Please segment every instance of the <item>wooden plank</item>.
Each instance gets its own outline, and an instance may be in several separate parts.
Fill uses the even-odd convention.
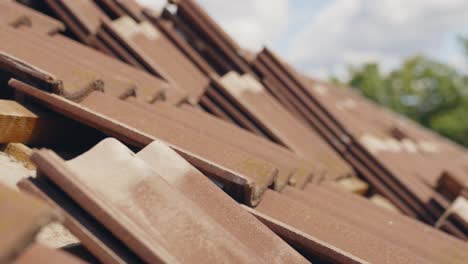
[[[38,116],[17,102],[9,100],[0,100],[0,143],[19,142],[28,142],[32,139],[33,131],[37,121]]]
[[[26,146],[19,144],[8,144],[10,143],[20,143],[32,146],[37,145],[46,145],[66,143],[72,133],[83,132],[83,127],[80,125],[52,112],[36,107],[23,105],[18,102],[11,100],[0,100],[0,144],[7,144],[2,149],[13,157],[24,164],[29,168],[33,168],[33,164],[28,161],[28,156],[30,153]]]
[[[32,155],[32,150],[28,147],[25,145],[21,143],[10,143],[6,145],[0,148],[0,149],[12,158],[17,161],[23,164],[27,169],[34,170],[36,169],[35,165],[30,159],[31,153]]]

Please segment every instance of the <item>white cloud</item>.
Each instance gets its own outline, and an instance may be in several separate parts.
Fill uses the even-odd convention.
[[[271,44],[278,40],[284,34],[287,29],[288,21],[288,0],[241,0],[231,1],[209,0],[200,0],[199,2],[218,23],[235,39],[240,43],[240,45],[252,50],[258,50],[265,44]]]
[[[348,64],[360,64],[371,61],[378,61],[384,70],[388,70],[396,66],[404,57],[418,53],[424,53],[432,57],[443,60],[461,69],[468,70],[466,62],[460,52],[456,50],[456,44],[447,45],[460,32],[468,33],[468,0],[315,0],[311,2],[307,0],[238,0],[234,1],[222,0],[198,0],[207,11],[240,45],[255,51],[265,45],[273,47],[289,61],[306,72],[324,77],[334,74],[344,76]],[[148,6],[159,8],[167,1],[164,0],[138,0]],[[303,14],[313,14],[308,17]],[[320,6],[319,11],[314,9]]]
[[[308,23],[304,25],[304,29],[292,38],[286,53],[293,63],[310,72],[322,72],[326,71],[340,73],[347,64],[358,64],[368,61],[376,61],[383,62],[385,68],[390,68],[404,57],[416,53],[425,53],[436,56],[440,51],[446,38],[455,36],[446,34],[457,28],[462,29],[468,27],[468,1],[460,0],[336,0],[327,6],[313,19]],[[462,62],[457,59],[457,67]],[[445,59],[449,62],[456,62],[452,60]]]
[[[198,2],[221,26],[225,30],[243,47],[256,51],[266,44],[273,44],[284,34],[287,29],[288,21],[288,0],[238,0],[234,1],[218,0],[199,0]],[[167,0],[137,0],[144,5],[156,9],[162,8]]]

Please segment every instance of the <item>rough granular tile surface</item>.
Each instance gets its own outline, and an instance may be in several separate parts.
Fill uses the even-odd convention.
[[[60,223],[55,222],[50,224],[43,228],[39,234],[38,234],[36,239],[39,244],[53,248],[60,248],[74,244],[79,243],[79,240],[74,236]]]
[[[36,173],[36,171],[25,168],[23,164],[15,160],[3,152],[0,152],[0,183],[4,184],[11,188],[17,189],[17,184],[20,180],[30,176],[34,176]],[[59,223],[51,223],[44,228],[39,234],[37,238],[38,242],[44,245],[54,248],[58,248],[80,242],[72,234]]]
[[[18,181],[29,176],[35,175],[35,170],[30,170],[24,167],[21,163],[16,161],[9,156],[3,152],[0,152],[0,182],[6,185],[11,188],[17,189],[16,184]]]

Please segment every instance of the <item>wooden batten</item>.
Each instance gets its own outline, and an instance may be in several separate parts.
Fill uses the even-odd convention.
[[[32,150],[27,146],[21,143],[10,143],[1,147],[0,148],[0,149],[13,159],[21,163],[27,168],[33,170],[37,169],[36,168],[33,162],[31,162],[30,157],[32,153]]]
[[[9,100],[0,100],[0,143],[5,143],[16,142],[27,143],[32,139],[34,130],[39,117],[34,113],[29,110],[17,102]]]

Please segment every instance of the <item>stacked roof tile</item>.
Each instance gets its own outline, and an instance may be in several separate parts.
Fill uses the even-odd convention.
[[[54,221],[62,221],[63,217],[58,211],[37,199],[29,195],[21,194],[14,190],[1,184],[0,187],[0,210],[2,214],[2,222],[0,231],[2,235],[2,240],[0,244],[0,263],[20,263],[24,264],[31,263],[37,263],[41,260],[51,263],[86,263],[76,258],[65,253],[54,251],[46,247],[40,245],[35,241],[35,237],[44,226]]]
[[[170,1],[163,10],[148,10],[132,0],[84,0],[8,1],[0,2],[0,79],[2,83],[0,106],[0,144],[17,142],[41,149],[31,152],[25,145],[17,144],[3,148],[8,155],[37,171],[17,182],[20,190],[38,197],[42,202],[3,187],[0,207],[6,220],[0,231],[5,238],[0,245],[0,262],[33,263],[44,259],[52,263],[342,263],[468,263],[468,155],[465,149],[405,119],[378,107],[351,90],[335,87],[302,75],[266,47],[256,55],[244,50],[219,27],[194,0]],[[35,238],[41,227],[58,220],[79,242],[56,250],[45,247]]]

